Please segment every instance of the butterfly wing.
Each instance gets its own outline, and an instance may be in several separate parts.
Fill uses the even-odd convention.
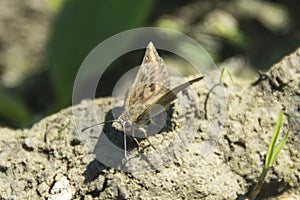
[[[142,64],[130,89],[124,102],[124,113],[122,113],[121,118],[135,123],[140,125],[145,124],[149,121],[149,111],[151,110],[152,106],[158,104],[165,108],[170,105],[171,102],[176,99],[177,93],[181,91],[190,85],[202,79],[204,77],[199,77],[182,84],[176,87],[172,90],[169,89],[169,80],[166,69],[165,65],[162,59],[158,54],[153,44],[150,42],[147,47],[144,58]],[[159,110],[157,114],[160,114]]]
[[[205,76],[201,76],[184,83],[176,87],[171,90],[167,90],[169,91],[166,93],[155,102],[155,104],[158,104],[164,107],[165,108],[173,101],[177,98],[176,95],[180,92],[185,89],[189,86],[196,82],[197,82],[203,79],[204,77]]]
[[[150,42],[147,47],[143,61],[137,74],[132,86],[128,92],[124,104],[124,108],[126,112],[130,107],[135,106],[142,105],[146,107],[150,105],[157,100],[164,94],[166,93],[169,85],[169,80],[166,69],[165,65],[162,59],[158,54],[152,42]]]
[[[199,81],[203,79],[204,77],[205,76],[201,76],[184,83],[176,87],[171,90],[169,90],[166,92],[152,104],[145,109],[138,117],[137,121],[141,121],[148,120],[149,116],[149,113],[152,107],[152,106],[157,104],[162,106],[163,108],[167,108],[171,103],[173,101],[178,97],[176,96],[178,93],[194,83]],[[163,109],[161,110],[157,110],[155,114],[153,115],[155,116],[159,114],[163,111]]]

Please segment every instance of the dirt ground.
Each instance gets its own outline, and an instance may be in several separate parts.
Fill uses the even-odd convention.
[[[142,149],[138,150],[128,138],[128,155],[124,159],[123,136],[108,124],[90,129],[83,133],[79,129],[93,123],[92,111],[94,111],[99,121],[109,120],[113,111],[111,105],[114,99],[109,98],[86,100],[72,108],[67,108],[36,123],[31,129],[15,130],[0,127],[0,199],[192,199],[243,199],[260,175],[279,111],[284,110],[284,122],[281,134],[288,133],[289,137],[285,146],[267,177],[260,195],[259,199],[300,199],[300,160],[299,146],[300,96],[300,48],[275,65],[267,72],[251,81],[241,80],[234,76],[234,84],[224,78],[224,87],[216,85],[207,96],[209,89],[205,83],[210,81],[217,84],[218,77],[214,72],[208,73],[205,81],[194,84],[192,88],[180,95],[168,113],[167,124],[163,131],[149,138],[154,148],[147,146],[148,140],[141,141]]]

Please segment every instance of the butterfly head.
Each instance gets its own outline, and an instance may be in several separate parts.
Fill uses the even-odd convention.
[[[127,121],[126,120],[123,124],[123,130],[126,132],[131,132],[132,130],[132,126],[131,122]]]
[[[130,121],[119,119],[121,120],[116,121],[113,123],[113,127],[120,131],[125,131],[123,132],[128,133],[132,132],[132,123]]]

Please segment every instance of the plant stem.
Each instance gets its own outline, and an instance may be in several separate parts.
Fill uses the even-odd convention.
[[[268,167],[269,168],[264,168],[259,179],[259,180],[253,188],[249,196],[249,200],[254,200],[261,190],[262,186],[264,182],[264,180],[270,168]]]

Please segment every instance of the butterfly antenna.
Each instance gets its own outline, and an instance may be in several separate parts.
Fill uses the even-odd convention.
[[[80,132],[83,132],[89,129],[103,124],[112,122],[116,122],[118,120],[111,120],[107,121],[95,124],[92,125],[84,128],[80,130],[82,131]]]

